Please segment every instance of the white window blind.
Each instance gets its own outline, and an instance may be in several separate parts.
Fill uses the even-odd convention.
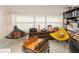
[[[40,25],[41,30],[43,28],[47,28],[48,25],[52,25],[52,27],[62,27],[63,23],[62,22],[62,17],[60,16],[54,16],[56,17],[52,16],[54,17],[50,16],[26,16],[20,15],[16,15],[16,25],[21,29],[25,31],[29,32],[29,28],[34,28],[32,27],[38,28],[38,25]]]
[[[16,25],[21,29],[25,31],[29,32],[29,28],[33,28],[34,19],[33,16],[16,16]]]
[[[46,19],[46,25],[49,26],[47,25],[52,25],[52,27],[62,27],[63,23],[62,25],[62,17],[60,16],[51,17],[53,16],[47,16]]]
[[[38,28],[38,25],[40,25],[40,29],[46,28],[45,27],[45,16],[36,16],[35,19],[35,28]]]
[[[20,22],[34,22],[33,16],[17,16],[16,18],[17,20],[15,21]]]
[[[35,18],[35,22],[44,22],[45,24],[45,17],[43,16],[36,16]]]

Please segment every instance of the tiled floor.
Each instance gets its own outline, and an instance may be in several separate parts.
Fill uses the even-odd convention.
[[[55,40],[49,40],[50,46],[50,53],[69,53],[69,44],[66,42],[59,42]],[[22,50],[22,46],[21,48],[22,44],[24,38],[20,39],[16,39],[18,40],[14,39],[13,40],[11,39],[6,39],[9,40],[10,43],[7,45],[8,46],[6,47],[11,49],[11,53],[22,53],[23,51]],[[4,42],[4,44],[5,44],[5,43]]]
[[[59,42],[55,40],[51,40],[49,41],[50,43],[50,53],[69,53],[69,44],[66,42]]]

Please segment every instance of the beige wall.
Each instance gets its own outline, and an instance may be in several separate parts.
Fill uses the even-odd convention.
[[[31,15],[35,16],[33,15],[37,16],[38,15],[51,16],[49,15],[54,16],[58,16],[62,15],[63,12],[67,9],[68,5],[22,5],[18,6],[20,5],[11,6],[13,5],[9,6],[11,5],[5,7],[13,11],[14,13],[19,14]]]
[[[0,37],[2,37],[3,33],[2,35],[3,27],[3,7],[0,6]]]
[[[9,30],[10,32],[12,27],[10,26],[12,26],[12,22],[10,17],[12,16],[6,12],[4,7],[2,6],[0,6],[0,37],[2,37],[6,36],[7,33],[8,35]]]

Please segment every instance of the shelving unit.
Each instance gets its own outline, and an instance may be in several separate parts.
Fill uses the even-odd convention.
[[[76,7],[76,8],[69,10],[63,13],[63,17],[64,21],[63,20],[64,27],[65,29],[70,30],[71,30],[71,31],[76,29],[77,31],[79,27],[79,7]],[[69,27],[70,25],[70,29]]]
[[[79,43],[78,38],[76,39],[73,38],[73,35],[78,32],[79,32],[79,7],[76,7],[76,8],[69,10],[63,13],[63,24],[65,29],[71,33],[69,33],[70,37],[69,43],[70,51],[70,52],[75,53],[79,53]]]

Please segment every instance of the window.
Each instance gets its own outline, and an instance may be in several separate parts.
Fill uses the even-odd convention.
[[[33,16],[16,16],[16,25],[21,29],[25,31],[29,32],[29,28],[33,28],[33,25],[34,21]]]
[[[35,28],[38,28],[38,25],[40,25],[40,29],[45,28],[45,17],[43,16],[39,16],[37,17],[36,15],[35,20]]]
[[[52,22],[55,23],[53,22],[58,23],[56,22],[61,22],[61,21],[60,17],[46,17],[47,21],[48,22]]]
[[[48,16],[26,16],[20,15],[16,15],[16,25],[21,29],[25,31],[29,32],[29,28],[35,28],[33,27],[38,28],[38,25],[40,25],[41,30],[43,28],[47,28],[47,25],[52,25],[52,27],[62,27],[63,23],[62,25],[62,17],[60,16],[54,16],[56,17]]]
[[[35,22],[41,22],[45,23],[45,17],[43,16],[36,16],[35,18]]]
[[[55,15],[55,17],[49,16],[50,17],[46,17],[46,25],[52,25],[52,27],[62,27],[62,17],[60,16],[56,17]]]
[[[16,16],[16,21],[19,22],[31,22],[29,23],[33,22],[32,23],[34,22],[33,16]]]

